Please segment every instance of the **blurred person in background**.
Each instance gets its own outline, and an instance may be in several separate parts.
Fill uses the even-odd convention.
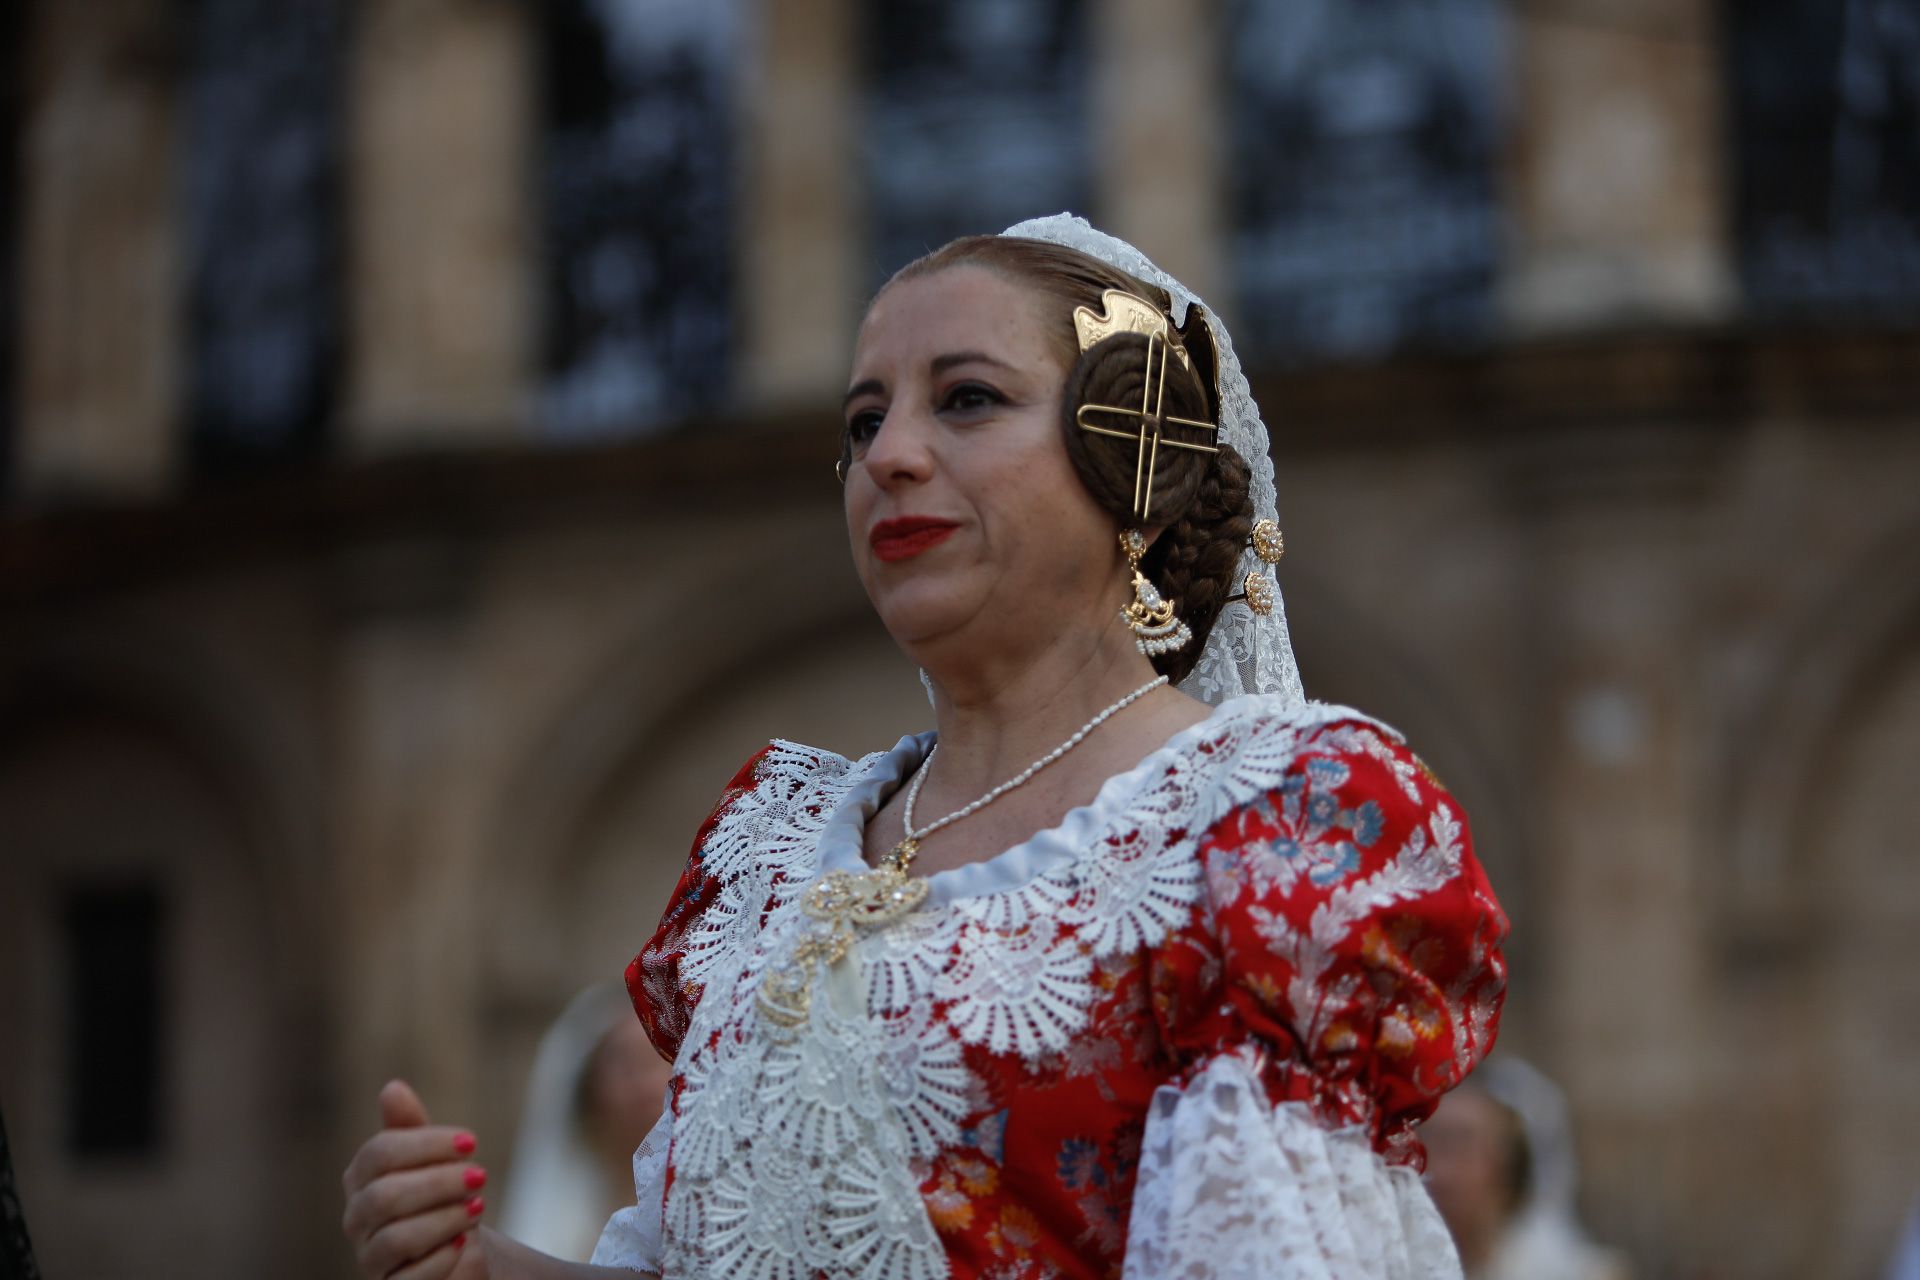
[[[1500,1056],[1483,1063],[1464,1084],[1445,1097],[1420,1132],[1428,1150],[1427,1186],[1459,1249],[1467,1280],[1631,1280],[1624,1259],[1589,1242],[1575,1212],[1576,1168],[1570,1123],[1563,1094],[1545,1076],[1521,1060]]]
[[[513,1154],[512,1172],[501,1199],[500,1231],[532,1247],[565,1260],[586,1261],[609,1215],[632,1198],[631,1158],[661,1114],[670,1067],[653,1049],[622,985],[611,981],[582,990],[542,1039],[531,1073]]]
[[[627,974],[652,1043],[673,1060],[672,1105],[634,1157],[636,1203],[612,1216],[587,1267],[558,1260],[477,1227],[475,1135],[428,1123],[419,1099],[399,1081],[381,1093],[384,1124],[347,1169],[345,1229],[365,1274],[385,1280],[650,1274],[671,1277],[949,1276],[1460,1277],[1457,1254],[1419,1178],[1418,1125],[1492,1046],[1505,987],[1504,918],[1473,854],[1458,805],[1393,731],[1357,712],[1304,699],[1271,566],[1282,554],[1266,432],[1223,326],[1187,290],[1133,248],[1063,214],[955,242],[901,270],[871,304],[857,343],[838,468],[856,569],[885,627],[926,674],[937,728],[859,761],[777,740],[743,766],[703,827],[659,929]]]

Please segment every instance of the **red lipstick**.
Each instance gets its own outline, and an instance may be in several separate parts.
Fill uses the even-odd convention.
[[[904,560],[920,554],[945,540],[958,526],[957,522],[928,517],[909,516],[880,521],[871,530],[869,540],[874,553],[880,560],[890,562]]]

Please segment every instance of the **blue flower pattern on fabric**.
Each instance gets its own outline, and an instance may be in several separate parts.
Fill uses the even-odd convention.
[[[1324,888],[1338,884],[1360,869],[1362,852],[1379,840],[1386,822],[1379,803],[1370,798],[1353,807],[1343,806],[1337,792],[1351,780],[1350,766],[1339,760],[1320,758],[1305,761],[1303,771],[1288,776],[1280,786],[1261,797],[1250,807],[1276,831],[1267,838],[1249,845],[1241,852],[1258,878],[1286,883],[1303,873],[1313,885]]]
[[[1003,1109],[984,1118],[978,1124],[962,1128],[958,1146],[978,1150],[996,1165],[1004,1163],[1006,1132],[1009,1112]]]
[[[1097,1143],[1085,1138],[1069,1138],[1062,1143],[1059,1151],[1057,1171],[1061,1184],[1071,1190],[1081,1190],[1106,1185],[1108,1174],[1101,1162]]]

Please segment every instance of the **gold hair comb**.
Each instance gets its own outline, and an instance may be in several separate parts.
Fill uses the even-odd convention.
[[[1156,306],[1144,299],[1117,289],[1107,289],[1102,296],[1102,313],[1097,314],[1085,305],[1075,308],[1074,319],[1080,350],[1084,352],[1106,338],[1122,332],[1136,333],[1165,342],[1184,369],[1191,367],[1187,351],[1172,340],[1169,320]]]

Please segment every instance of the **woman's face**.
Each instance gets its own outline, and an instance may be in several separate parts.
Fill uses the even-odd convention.
[[[1422,1125],[1420,1136],[1428,1151],[1427,1184],[1431,1197],[1464,1251],[1489,1245],[1515,1208],[1512,1183],[1516,1124],[1512,1113],[1477,1088],[1468,1087],[1446,1094],[1433,1115]]]
[[[885,626],[927,666],[950,641],[952,653],[1012,655],[1083,620],[1108,623],[1124,592],[1114,519],[1096,505],[1074,471],[1060,436],[1060,409],[1066,373],[1044,327],[1037,299],[1027,288],[989,269],[963,264],[893,284],[871,306],[858,336],[844,415],[852,451],[844,502],[856,569]]]

